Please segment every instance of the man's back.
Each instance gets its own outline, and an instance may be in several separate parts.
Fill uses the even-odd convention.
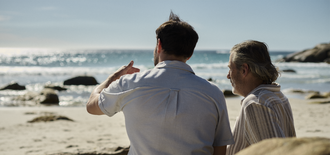
[[[130,154],[211,154],[213,146],[222,146],[232,143],[232,138],[228,120],[227,111],[224,98],[221,92],[216,86],[211,84],[205,80],[195,76],[190,67],[184,63],[177,61],[165,61],[158,64],[153,70],[131,76],[127,76],[119,80],[117,84],[109,85],[110,95],[104,95],[105,97],[116,98],[122,98],[121,103],[116,111],[123,110],[125,116],[127,132],[131,142]],[[125,92],[125,95],[115,95],[121,92]],[[108,108],[99,106],[104,109]]]

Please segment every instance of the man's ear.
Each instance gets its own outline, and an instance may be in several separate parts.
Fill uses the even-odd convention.
[[[242,63],[241,70],[243,77],[246,77],[250,71],[249,65],[245,63],[243,65]]]
[[[162,50],[162,44],[159,38],[157,41],[157,53],[160,53]]]

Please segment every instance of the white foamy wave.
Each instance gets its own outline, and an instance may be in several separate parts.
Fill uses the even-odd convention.
[[[321,68],[326,68],[330,69],[330,64],[324,63],[303,63],[294,62],[290,63],[274,63],[275,66],[285,68],[285,67],[290,68],[290,67],[293,68],[316,68],[314,67]]]
[[[216,63],[208,64],[204,63],[200,63],[198,64],[193,64],[189,65],[193,68],[191,69],[223,69],[228,68],[227,65],[228,67],[228,63]]]
[[[26,75],[34,75],[38,76],[51,75],[88,75],[111,74],[117,70],[121,66],[111,67],[41,67],[33,66],[29,67],[23,66],[1,66],[0,69],[0,76],[4,76],[15,75],[19,76]],[[141,65],[139,66],[134,66],[141,69],[139,70],[144,70],[148,69],[148,67]]]

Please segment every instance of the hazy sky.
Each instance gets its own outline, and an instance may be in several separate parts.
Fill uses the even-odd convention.
[[[144,0],[140,1],[134,0],[40,0],[0,0],[0,48],[7,47],[52,48],[100,48],[153,49],[156,43],[155,30],[158,26],[167,20],[171,10],[193,26],[199,35],[199,40],[196,49],[229,49],[236,44],[245,40],[253,39],[266,42],[271,50],[301,50],[314,47],[317,43],[330,42],[330,0],[257,0],[229,0],[225,1],[201,0],[172,0],[168,1]]]

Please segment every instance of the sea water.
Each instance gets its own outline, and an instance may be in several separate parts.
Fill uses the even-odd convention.
[[[128,64],[132,59],[134,62],[134,66],[138,68],[142,71],[154,68],[153,57],[153,50],[133,50],[111,49],[101,49],[97,50],[87,49],[83,50],[69,49],[26,49],[18,48],[14,49],[2,48],[0,51],[0,88],[12,82],[17,82],[18,84],[26,86],[26,90],[21,91],[5,90],[0,91],[0,106],[23,106],[17,102],[13,102],[12,98],[30,91],[40,92],[47,84],[63,86],[63,81],[70,78],[81,75],[94,76],[99,83],[103,82],[106,78],[120,67]],[[290,97],[302,97],[289,93],[291,89],[298,89],[306,91],[310,90],[322,92],[330,92],[330,65],[325,63],[277,63],[276,60],[294,52],[295,51],[270,51],[271,58],[273,62],[280,70],[289,69],[293,69],[297,73],[289,73],[283,72],[276,82],[280,84],[283,92]],[[227,89],[231,90],[231,83],[226,77],[228,73],[229,50],[196,50],[191,58],[187,62],[192,68],[197,75],[205,79],[210,79],[222,90]],[[58,92],[60,102],[60,106],[84,106],[95,86],[81,86],[65,86],[68,90]]]

